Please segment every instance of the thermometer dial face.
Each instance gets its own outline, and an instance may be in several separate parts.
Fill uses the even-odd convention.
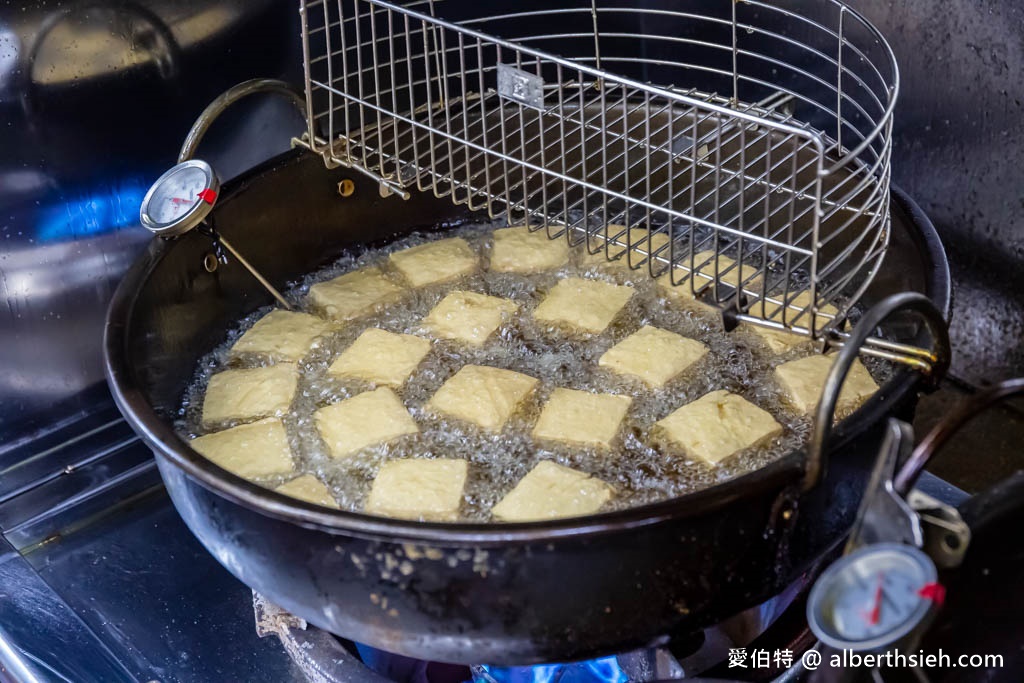
[[[190,160],[174,166],[160,177],[149,190],[143,201],[140,212],[140,218],[143,225],[156,234],[163,236],[180,235],[200,224],[212,208],[219,187],[219,183],[211,167],[205,162],[198,160]]]
[[[808,620],[814,634],[828,645],[840,649],[867,651],[888,647],[902,640],[930,617],[934,603],[927,588],[936,584],[936,570],[930,558],[918,549],[907,545],[886,543],[868,546],[838,560],[819,578],[811,592],[808,603]]]

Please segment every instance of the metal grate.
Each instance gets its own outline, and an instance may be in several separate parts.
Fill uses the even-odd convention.
[[[667,279],[691,295],[752,322],[823,339],[842,337],[839,325],[871,281],[889,242],[890,136],[899,75],[889,46],[864,18],[838,1],[790,2],[675,0],[629,6],[622,0],[567,0],[555,8],[508,0],[429,0],[399,4],[378,0],[303,0],[301,9],[309,121],[304,143],[332,165],[350,166],[380,181],[383,190],[406,196],[414,188],[533,227]],[[899,356],[903,347],[875,340],[875,355]]]

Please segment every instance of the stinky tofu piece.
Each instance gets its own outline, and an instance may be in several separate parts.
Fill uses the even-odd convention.
[[[497,432],[501,430],[520,404],[538,383],[537,379],[514,371],[478,365],[466,365],[440,387],[427,404],[427,408],[435,412],[472,423],[488,431]]]
[[[614,494],[614,489],[607,483],[590,475],[550,461],[541,461],[524,478],[491,509],[495,519],[508,522],[533,521],[579,516],[597,512]]]
[[[740,396],[724,390],[711,392],[692,402],[682,406],[666,417],[656,423],[655,427],[673,444],[681,448],[689,457],[698,458],[714,466],[740,452],[767,442],[782,434],[783,428],[769,413],[749,402]]]
[[[783,353],[797,346],[809,342],[810,338],[802,334],[780,330],[753,324],[743,323],[743,327],[757,336],[775,354]],[[800,314],[800,309],[810,308],[811,302],[809,292],[804,291],[798,294],[790,300],[789,304],[785,307],[788,311],[786,318],[787,323],[806,327],[810,326],[811,318],[809,313]],[[783,322],[783,306],[779,304],[773,304],[769,302],[765,306],[766,319]],[[838,314],[838,310],[829,304],[819,307],[819,314],[834,316]],[[761,310],[760,305],[756,305],[749,311],[753,314],[760,314]],[[783,298],[779,295],[774,298]]]
[[[219,466],[241,477],[248,479],[285,475],[293,471],[293,461],[285,429],[281,421],[276,418],[268,418],[252,423],[241,425],[193,439],[190,444],[193,449]]]
[[[604,281],[576,278],[566,278],[558,282],[534,311],[534,320],[565,326],[586,332],[596,334],[603,332],[628,302],[633,294],[633,287],[612,284]]]
[[[597,394],[563,388],[556,388],[543,408],[532,433],[534,438],[557,441],[577,445],[607,447],[617,435],[622,421],[632,401],[631,397],[608,394]]]
[[[708,353],[708,349],[704,344],[672,332],[645,325],[607,351],[599,360],[599,365],[619,373],[637,377],[650,387],[655,388],[663,386],[700,360]]]
[[[546,230],[542,228],[532,232],[526,225],[496,230],[493,234],[494,240],[490,262],[490,272],[516,272],[529,273],[555,269],[563,266],[568,262],[569,252],[568,243],[564,236],[553,239],[549,237]]]
[[[366,512],[395,518],[440,521],[450,521],[457,518],[462,500],[468,465],[467,461],[456,459],[399,459],[385,462],[381,467],[372,485],[365,507]]]
[[[415,370],[430,350],[430,341],[413,335],[393,333],[376,328],[367,328],[328,368],[328,374],[337,377],[350,377],[377,384],[397,387],[402,385]]]
[[[667,272],[657,278],[659,290],[666,297],[676,302],[703,310],[718,311],[715,307],[695,299],[691,290],[691,278],[693,287],[699,291],[716,277],[715,269],[716,259],[713,251],[702,251],[695,256],[693,262],[697,275],[690,277],[688,271],[676,265],[676,278],[681,281],[677,286],[672,283],[671,274]],[[719,281],[733,289],[740,285],[740,271],[734,260],[721,254],[717,259]],[[754,267],[745,264],[743,270],[744,290],[757,291],[761,285],[761,279]],[[680,264],[689,266],[689,259],[683,258]]]
[[[417,288],[432,284],[450,281],[472,273],[478,268],[479,259],[464,239],[458,238],[448,238],[427,243],[392,253],[390,257],[391,263],[405,278],[412,287]]]
[[[240,337],[230,349],[230,357],[237,357],[248,354],[258,355],[276,361],[299,361],[314,347],[318,339],[332,331],[335,327],[321,318],[305,313],[276,309],[264,316]]]
[[[203,402],[202,421],[205,426],[231,420],[249,420],[284,414],[289,408],[297,388],[298,378],[298,367],[291,362],[256,368],[227,370],[213,375],[208,384]]]
[[[607,238],[616,242],[622,242],[623,245],[611,243],[606,250],[604,246],[596,253],[589,253],[585,244],[579,245],[582,252],[579,262],[582,267],[608,267],[627,271],[631,270],[627,250],[632,252],[632,260],[634,264],[644,263],[639,270],[642,272],[647,266],[647,262],[652,253],[668,259],[669,251],[661,249],[669,243],[669,235],[664,232],[651,233],[647,228],[630,228],[627,238],[625,226],[612,224],[607,227]],[[606,236],[600,233],[595,241],[599,242]]]
[[[333,458],[340,458],[351,456],[362,449],[392,441],[402,436],[419,433],[419,428],[397,395],[389,388],[383,387],[372,391],[361,393],[337,403],[318,409],[314,414],[318,429]]]
[[[501,325],[504,321],[518,310],[518,304],[508,299],[464,291],[453,291],[438,303],[422,321],[423,326],[439,338],[455,340],[474,346],[481,346]]]
[[[337,508],[339,507],[335,499],[326,485],[314,476],[310,474],[305,474],[289,481],[277,487],[275,491],[294,498],[326,507]]]
[[[378,268],[367,268],[344,274],[331,280],[313,285],[310,289],[309,296],[312,305],[333,320],[343,322],[375,312],[383,305],[396,302],[400,299],[404,291],[402,287],[383,275]]]
[[[820,399],[822,389],[835,357],[816,354],[782,364],[775,368],[775,377],[785,392],[788,400],[796,409],[803,413],[809,413],[814,411]],[[836,407],[836,414],[843,414],[852,412],[877,391],[878,387],[868,371],[859,360],[855,360],[843,384]]]

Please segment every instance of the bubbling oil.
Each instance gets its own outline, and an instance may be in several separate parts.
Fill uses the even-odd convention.
[[[816,352],[807,343],[775,355],[743,326],[726,333],[717,314],[687,307],[663,296],[645,266],[637,270],[585,262],[583,247],[573,249],[569,264],[556,271],[522,274],[481,272],[457,281],[408,290],[403,299],[369,316],[348,323],[318,344],[299,364],[300,380],[291,408],[283,417],[298,474],[311,473],[327,484],[342,509],[360,511],[379,467],[384,461],[401,458],[461,458],[470,462],[461,514],[465,521],[489,521],[491,508],[537,463],[547,459],[591,474],[613,485],[617,493],[603,510],[620,509],[688,494],[755,470],[803,446],[810,436],[811,421],[789,409],[771,372],[777,364]],[[329,376],[328,365],[368,327],[428,337],[420,322],[445,295],[456,288],[510,299],[520,305],[518,313],[478,348],[447,340],[434,340],[431,351],[407,382],[396,390],[420,427],[421,433],[369,448],[347,458],[332,459],[315,426],[314,411],[374,387],[368,383]],[[785,427],[781,437],[712,466],[659,446],[651,426],[679,407],[719,388],[735,392],[773,415]],[[511,369],[541,381],[500,434],[489,433],[463,422],[430,414],[423,407],[442,384],[467,363]],[[556,386],[634,397],[615,444],[606,449],[536,442],[529,434],[545,401]],[[644,325],[652,325],[704,343],[710,351],[702,360],[663,388],[655,389],[597,366],[602,353]],[[531,313],[554,283],[568,275],[600,279],[634,287],[633,299],[604,332],[596,335],[573,335],[534,321]],[[269,306],[245,317],[230,331],[225,342],[202,358],[184,397],[176,427],[186,439],[205,433],[201,421],[202,401],[210,375],[232,367],[256,367],[265,363],[258,358],[229,359],[228,351],[238,338],[268,311]],[[401,278],[389,268],[387,254],[438,238],[438,233],[416,233],[386,246],[347,256],[292,285],[285,294],[296,310],[307,310],[306,296],[312,285],[370,265],[380,265],[390,277]],[[461,226],[442,235],[464,237],[486,264],[495,222]],[[885,363],[868,362],[867,367],[879,384],[892,372]],[[271,488],[297,475],[256,480]]]

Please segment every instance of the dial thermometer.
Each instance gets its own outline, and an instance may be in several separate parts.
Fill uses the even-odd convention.
[[[157,179],[144,197],[140,210],[140,220],[143,226],[156,235],[167,238],[177,237],[205,224],[205,233],[218,245],[224,247],[244,267],[287,309],[291,308],[286,300],[229,242],[215,231],[210,215],[218,196],[220,182],[210,165],[203,160],[191,159],[180,163],[168,170]]]
[[[928,624],[944,595],[943,587],[936,582],[937,576],[935,565],[927,555],[916,547],[897,543],[880,543],[866,546],[836,561],[819,577],[808,598],[807,615],[810,628],[822,642],[834,648],[866,652],[877,651],[897,646],[911,646],[914,639]]]
[[[211,166],[204,161],[192,159],[181,163],[168,170],[156,180],[143,199],[140,211],[141,224],[156,235],[166,237],[179,236],[200,225],[207,217],[216,201],[220,183]]]

